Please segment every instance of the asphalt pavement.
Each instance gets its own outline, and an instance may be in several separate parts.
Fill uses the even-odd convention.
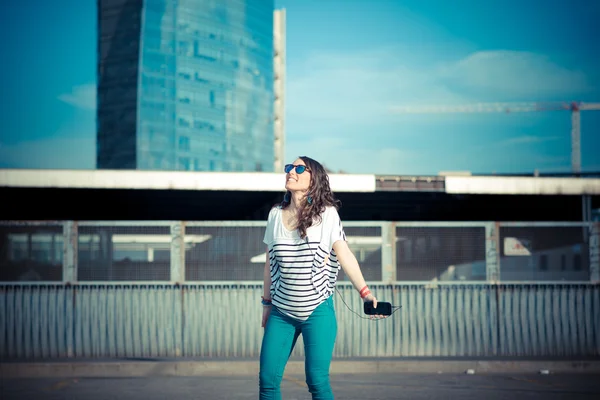
[[[421,399],[476,399],[495,400],[542,399],[546,400],[563,399],[587,399],[600,398],[600,376],[596,374],[499,374],[495,373],[477,374],[438,373],[332,374],[331,381],[336,399],[352,400]],[[153,376],[149,377],[97,377],[45,378],[5,378],[1,380],[0,396],[3,400],[16,399],[37,399],[41,400],[72,399],[100,400],[111,399],[146,400],[161,399],[206,399],[217,400],[258,399],[258,385],[256,376]],[[302,375],[286,374],[282,386],[282,398],[289,400],[311,399]]]

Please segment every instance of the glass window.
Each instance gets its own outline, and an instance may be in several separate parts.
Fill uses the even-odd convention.
[[[105,75],[117,79],[126,71],[134,76],[139,68],[141,73],[139,106],[138,164],[154,168],[176,168],[199,170],[272,170],[274,154],[272,135],[273,125],[273,3],[238,0],[223,4],[217,1],[198,2],[185,0],[175,2],[156,0],[143,5],[142,58],[138,64],[135,60],[105,65]],[[138,93],[133,82],[131,89],[124,94],[122,84],[101,94],[99,103],[118,107],[124,95],[132,99]],[[114,19],[98,28],[102,32],[112,30],[116,37],[128,36],[136,30],[130,25],[120,29]],[[104,129],[108,129],[107,121],[101,117],[97,124]],[[104,46],[112,46],[111,37],[106,36]],[[240,155],[246,155],[247,161],[239,162]],[[116,110],[109,115],[122,115],[122,111]],[[131,46],[136,47],[140,42],[132,39]],[[189,153],[181,156],[177,155],[179,151]],[[158,148],[161,152],[149,154]],[[246,73],[238,74],[242,67]]]
[[[184,151],[189,151],[190,149],[190,142],[189,137],[185,136],[180,136],[179,139],[179,150]]]
[[[179,160],[179,168],[177,169],[184,170],[189,170],[190,168],[190,159],[187,157],[180,157]]]
[[[180,116],[177,121],[178,121],[178,125],[182,127],[189,127],[191,126],[190,122],[187,118]]]
[[[539,269],[543,271],[549,270],[548,269],[548,257],[546,254],[542,254],[541,256],[540,254],[539,265]]]
[[[581,256],[580,254],[575,254],[573,258],[574,267],[572,268],[576,271],[578,271],[582,269]]]

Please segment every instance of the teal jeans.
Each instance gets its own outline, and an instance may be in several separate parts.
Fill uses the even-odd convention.
[[[306,321],[300,321],[284,315],[273,306],[266,325],[261,347],[260,360],[259,387],[260,400],[281,400],[280,387],[286,364],[300,334],[302,334],[304,344],[306,381],[313,400],[334,399],[329,380],[329,372],[337,331],[337,325],[332,296],[317,307]]]

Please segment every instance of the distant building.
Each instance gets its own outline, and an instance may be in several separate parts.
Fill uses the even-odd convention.
[[[283,70],[284,60],[275,49],[274,36],[285,37],[281,32],[274,32],[274,19],[283,17],[274,13],[274,1],[226,0],[98,0],[98,97],[97,120],[97,168],[103,169],[178,170],[209,171],[273,171],[276,164],[276,153],[282,153],[283,134],[282,121],[276,131],[274,120],[284,117],[279,103],[279,113],[275,109],[275,69]],[[279,89],[281,99],[283,85]]]

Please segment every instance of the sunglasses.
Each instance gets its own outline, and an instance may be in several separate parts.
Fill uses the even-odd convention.
[[[299,165],[287,164],[284,168],[285,173],[289,173],[294,167],[297,174],[301,174],[306,171],[309,171],[310,173],[310,169],[307,167],[303,165]]]

